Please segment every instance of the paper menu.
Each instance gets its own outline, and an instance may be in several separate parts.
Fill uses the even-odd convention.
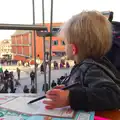
[[[30,97],[19,97],[15,99],[2,105],[0,105],[0,107],[14,111],[21,113],[32,115],[45,115],[57,117],[63,117],[72,118],[74,114],[74,111],[69,108],[70,107],[56,109],[50,110],[45,109],[45,103],[44,105],[42,101],[44,100],[39,101],[32,104],[27,104],[28,102],[36,98]]]

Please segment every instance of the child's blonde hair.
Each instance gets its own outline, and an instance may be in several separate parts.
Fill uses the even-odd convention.
[[[66,39],[68,44],[74,44],[77,46],[79,54],[78,56],[83,59],[84,58],[90,57],[95,58],[99,58],[105,55],[109,50],[111,46],[112,42],[112,29],[111,25],[107,19],[100,13],[96,11],[84,11],[74,16],[65,23],[61,29],[60,34],[65,39]]]

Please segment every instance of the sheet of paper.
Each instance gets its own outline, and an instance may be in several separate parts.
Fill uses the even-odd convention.
[[[70,110],[70,107],[58,108],[50,110],[49,110],[45,108],[45,104],[42,103],[42,99],[40,102],[36,103],[37,104],[40,106],[36,113],[36,114],[47,115],[51,116],[60,117],[72,118],[74,114],[74,112],[71,108]]]
[[[17,98],[2,105],[0,105],[0,107],[15,111],[22,113],[32,114],[36,114],[35,113],[39,106],[38,106],[31,104],[30,107],[27,103],[32,100],[36,98],[30,97],[19,97]]]
[[[2,105],[0,105],[3,109],[4,108],[14,111],[18,111],[17,112],[29,114],[34,115],[46,115],[58,117],[67,117],[72,118],[74,114],[74,111],[69,108],[70,107],[56,109],[50,110],[45,109],[45,103],[44,105],[42,101],[44,100],[39,101],[32,104],[27,104],[28,102],[36,98],[34,97],[35,98],[31,97],[19,97],[15,99]]]
[[[5,93],[0,93],[0,96],[4,96],[17,97],[21,97],[19,96],[24,97],[38,97],[40,95],[29,93],[24,93],[26,94],[22,93],[16,93],[18,94],[13,93],[9,93],[5,94],[7,93],[3,94]]]
[[[17,97],[11,96],[6,96],[8,95],[4,96],[6,95],[0,95],[0,104],[3,104],[16,98]]]

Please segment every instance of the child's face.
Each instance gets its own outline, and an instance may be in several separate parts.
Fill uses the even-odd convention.
[[[69,59],[74,60],[73,49],[72,50],[72,45],[70,44],[66,41],[65,42],[65,50],[66,54]]]

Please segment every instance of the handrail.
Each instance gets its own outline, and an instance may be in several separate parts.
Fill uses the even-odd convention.
[[[9,30],[32,30],[43,31],[41,30],[45,31],[47,28],[48,27],[35,25],[23,24],[0,24],[0,29]]]

